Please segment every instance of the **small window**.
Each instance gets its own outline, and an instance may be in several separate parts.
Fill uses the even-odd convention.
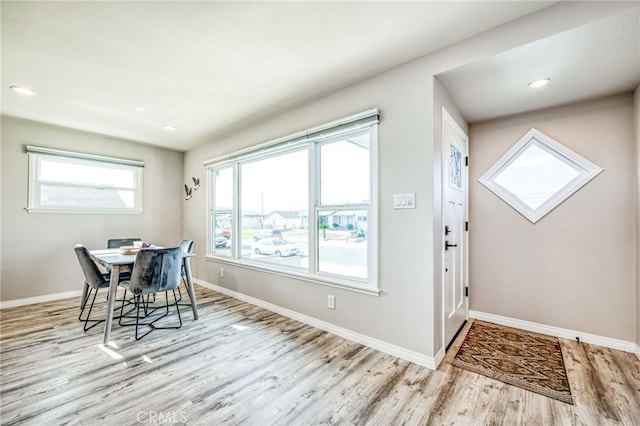
[[[111,158],[36,147],[26,147],[29,158],[29,212],[74,212],[97,213],[142,213],[142,177],[143,163],[137,161]]]
[[[601,172],[601,168],[582,157],[535,129],[531,129],[512,149],[478,180],[533,223],[535,223],[568,198]]]
[[[452,144],[450,145],[449,168],[449,186],[458,190],[462,190],[461,157],[461,152]]]

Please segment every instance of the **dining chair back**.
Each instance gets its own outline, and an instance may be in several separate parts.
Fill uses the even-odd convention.
[[[179,247],[173,247],[171,248],[145,249],[138,252],[135,261],[130,280],[128,280],[128,289],[135,294],[148,294],[171,290],[177,288],[180,281],[180,267],[182,263],[182,256],[183,250]]]
[[[194,240],[187,239],[183,239],[179,242],[179,246],[182,247],[183,251],[188,254],[192,254],[194,246]],[[186,272],[184,262],[181,266],[181,275],[182,281],[187,287],[188,285],[186,278]],[[182,295],[180,285],[178,288],[178,302],[181,302],[183,297]],[[179,303],[180,306],[191,306],[191,303]]]
[[[180,282],[183,249],[178,246],[169,248],[143,249],[137,253],[130,280],[122,281],[121,285],[134,294],[135,316],[132,317],[123,312],[124,302],[121,308],[120,325],[136,325],[135,338],[139,340],[155,329],[179,328],[183,326],[175,292]],[[156,326],[156,322],[167,315],[169,310],[168,290],[172,291],[179,322],[179,326]],[[160,306],[149,309],[148,300],[145,302],[143,295],[165,292],[165,313],[159,316],[154,316],[155,312]],[[139,325],[149,326],[150,330],[139,336]],[[122,318],[135,318],[135,324],[123,322]],[[139,322],[144,319],[148,316],[154,318],[148,322]],[[144,315],[140,315],[140,308],[144,304]]]
[[[186,239],[182,239],[179,243],[179,245],[183,250],[186,253],[191,253],[193,252],[194,244],[194,240]]]
[[[85,278],[85,282],[83,288],[83,293],[81,301],[79,320],[84,322],[84,332],[104,321],[104,319],[96,320],[90,319],[98,289],[109,287],[109,275],[101,273],[98,267],[91,257],[87,248],[81,244],[77,244],[74,248],[75,253]],[[87,314],[83,319],[83,315],[87,302],[93,293],[91,305]]]
[[[143,238],[134,237],[132,238],[116,238],[108,239],[107,242],[107,248],[117,248],[125,246],[133,246],[135,241],[143,241]]]
[[[108,287],[109,282],[105,279],[105,275],[101,273],[97,265],[93,260],[87,248],[81,244],[75,244],[74,250],[82,270],[85,276],[85,283],[93,289],[97,289],[105,287]]]

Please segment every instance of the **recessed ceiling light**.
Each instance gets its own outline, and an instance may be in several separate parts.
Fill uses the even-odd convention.
[[[30,89],[21,86],[13,85],[9,87],[11,88],[10,89],[22,95],[27,96],[37,96],[36,92]]]
[[[541,78],[531,81],[532,82],[528,83],[528,87],[533,88],[537,88],[542,87],[550,83],[550,78]]]
[[[176,131],[177,128],[176,127],[171,125],[166,125],[166,124],[162,126],[163,128],[164,129],[168,131]]]

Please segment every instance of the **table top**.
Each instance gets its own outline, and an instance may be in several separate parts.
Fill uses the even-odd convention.
[[[99,250],[91,250],[90,253],[94,259],[104,266],[122,265],[133,264],[136,258],[136,254],[125,255],[119,253],[119,249],[103,249]]]
[[[102,249],[90,250],[90,253],[94,259],[104,266],[125,265],[133,264],[136,258],[136,254],[120,254],[118,248],[113,249]],[[196,254],[190,253],[183,253],[183,257],[192,257]]]

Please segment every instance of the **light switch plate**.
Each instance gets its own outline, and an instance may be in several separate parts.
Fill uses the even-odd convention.
[[[402,194],[393,194],[393,201],[394,209],[411,209],[415,208],[415,193],[406,193]]]

